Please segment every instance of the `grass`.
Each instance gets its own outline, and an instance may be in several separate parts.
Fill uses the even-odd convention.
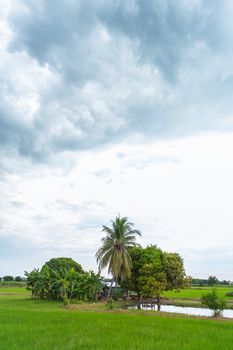
[[[191,287],[193,288],[177,291],[172,291],[166,292],[162,295],[170,300],[169,301],[169,302],[175,305],[186,306],[195,306],[199,307],[202,306],[201,301],[201,299],[202,295],[211,292],[212,288],[210,287]],[[216,288],[218,295],[226,301],[227,308],[232,309],[233,309],[233,297],[231,296],[226,296],[226,293],[232,292],[233,291],[233,287],[229,286],[230,287],[225,287],[217,286]]]
[[[14,350],[74,350],[79,349],[92,350],[122,350],[126,349],[133,350],[145,349],[176,350],[212,350],[217,349],[225,350],[232,349],[233,335],[233,322],[229,321],[194,318],[162,314],[154,312],[130,311],[122,311],[118,310],[106,311],[104,304],[86,304],[76,305],[66,309],[60,302],[35,301],[30,299],[30,295],[27,291],[23,292],[16,287],[12,292],[9,288],[0,290],[0,339],[1,349]]]
[[[26,282],[22,282],[10,281],[0,281],[0,288],[11,287],[24,287],[25,289],[26,285]]]
[[[211,288],[209,287],[192,287],[192,288],[179,291],[173,291],[165,292],[164,295],[165,297],[179,299],[199,299],[203,296],[202,295],[207,293],[211,291]],[[233,297],[228,297],[227,298],[226,293],[233,291],[233,286],[232,289],[228,287],[217,287],[216,289],[218,293],[218,295],[222,297],[226,300],[232,300],[233,298]]]
[[[1,296],[5,294],[10,294],[10,295],[14,294],[14,293],[18,295],[19,294],[30,295],[30,292],[27,291],[25,287],[7,287],[5,288],[1,287],[0,290],[0,294]]]

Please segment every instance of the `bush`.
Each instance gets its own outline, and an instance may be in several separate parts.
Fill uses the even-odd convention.
[[[212,289],[212,291],[202,296],[201,301],[202,299],[202,305],[206,306],[210,309],[213,310],[214,316],[218,316],[222,315],[222,313],[226,306],[226,302],[221,298],[218,295],[215,289]]]
[[[233,297],[233,292],[229,292],[224,295],[228,297]]]

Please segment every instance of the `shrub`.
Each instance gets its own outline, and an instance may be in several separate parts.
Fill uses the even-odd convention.
[[[228,297],[233,297],[233,292],[229,292],[224,295]]]
[[[221,298],[218,295],[215,289],[212,289],[212,291],[202,296],[201,301],[202,299],[202,305],[206,306],[210,309],[213,310],[214,316],[218,316],[222,315],[222,313],[226,306],[226,302]]]

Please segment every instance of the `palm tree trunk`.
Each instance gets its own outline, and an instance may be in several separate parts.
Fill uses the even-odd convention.
[[[116,300],[117,297],[117,277],[115,280],[115,287],[114,296]]]
[[[138,302],[137,309],[141,309],[142,295],[141,295],[138,293],[137,297],[138,301],[137,299]]]
[[[161,307],[161,300],[160,296],[157,296],[157,311],[160,311]]]
[[[114,277],[111,282],[111,283],[110,287],[108,291],[107,298],[108,300],[111,296],[112,292],[112,288],[114,280]]]

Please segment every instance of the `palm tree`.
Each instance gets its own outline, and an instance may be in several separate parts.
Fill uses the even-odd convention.
[[[99,265],[99,271],[100,271],[108,266],[108,273],[112,275],[113,278],[112,281],[108,296],[110,296],[112,288],[113,280],[117,285],[117,281],[123,281],[131,275],[132,261],[128,249],[137,245],[136,240],[136,235],[141,236],[141,232],[133,228],[135,224],[128,222],[128,217],[123,217],[117,216],[114,222],[112,219],[112,227],[102,226],[102,231],[107,233],[106,237],[102,238],[102,246],[98,250],[96,254],[97,262]]]

